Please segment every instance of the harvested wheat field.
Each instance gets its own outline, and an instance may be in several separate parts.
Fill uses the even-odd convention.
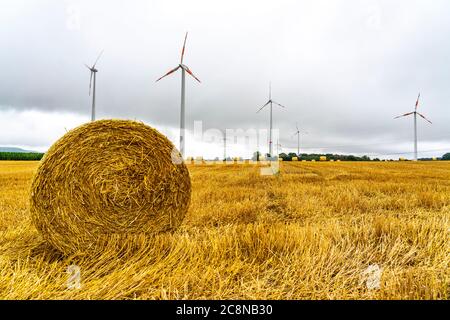
[[[89,255],[63,255],[44,241],[31,222],[29,203],[29,190],[38,162],[3,162],[0,167],[0,298],[5,299],[338,299],[450,299],[450,247],[449,243],[450,221],[450,162],[410,163],[281,163],[281,174],[274,176],[260,176],[260,167],[251,164],[209,165],[188,165],[192,181],[191,205],[181,227],[176,231],[129,244],[125,242],[112,250],[100,250]],[[374,270],[378,271],[380,279],[369,279]]]

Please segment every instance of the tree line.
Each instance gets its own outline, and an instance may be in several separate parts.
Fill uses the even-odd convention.
[[[292,158],[296,158],[299,160],[313,161],[311,160],[320,161],[321,157],[326,157],[327,162],[328,161],[332,160],[335,161],[381,161],[378,157],[372,158],[366,155],[362,156],[336,154],[326,153],[328,154],[310,154],[302,153],[298,155],[295,153],[281,153],[277,156],[285,161],[292,161]],[[436,158],[424,158],[418,159],[421,161],[428,161],[439,160],[450,161],[450,153],[445,153],[442,157]],[[254,152],[252,160],[258,161],[262,158],[262,154],[259,152]],[[270,159],[274,158],[267,154],[263,157],[266,159]]]
[[[39,153],[29,152],[31,153],[25,152],[0,152],[0,160],[10,160],[31,161],[36,161],[41,160],[44,154],[43,153]]]

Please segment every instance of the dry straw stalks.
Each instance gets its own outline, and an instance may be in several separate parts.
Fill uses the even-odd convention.
[[[174,149],[178,153],[170,141],[157,131],[139,122],[120,120],[102,120],[83,125],[67,133],[51,147],[42,160],[34,178],[31,189],[31,211],[34,224],[46,240],[65,254],[84,252],[114,243],[122,243],[135,237],[140,238],[176,229],[181,223],[188,209],[191,195],[191,184],[188,170],[182,161],[173,161]]]

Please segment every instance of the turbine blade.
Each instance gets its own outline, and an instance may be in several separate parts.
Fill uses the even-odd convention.
[[[91,94],[91,88],[92,84],[93,72],[91,71],[90,79],[89,88],[89,97]]]
[[[297,133],[299,131],[298,124],[297,122],[296,125]]]
[[[176,71],[181,67],[179,66],[177,66],[177,67],[171,70],[164,75],[158,79],[157,78],[156,82],[160,81],[160,80]]]
[[[393,119],[397,119],[403,117],[408,116],[412,114],[414,114],[414,112],[409,112],[411,113],[407,113],[396,117]]]
[[[92,71],[91,68],[92,67],[90,67],[86,64],[84,64],[88,69]]]
[[[104,50],[102,50],[98,56],[95,62],[96,63],[94,63],[92,68],[95,68],[96,65],[103,54]]]
[[[421,93],[419,93],[415,106],[415,110],[417,110],[419,104],[420,94]]]
[[[185,50],[186,43],[188,34],[188,32],[186,32],[186,33],[183,46],[181,56],[180,64],[184,63],[183,62]]]
[[[183,65],[183,69],[196,80],[197,80],[200,84],[201,82],[192,72],[187,66]]]
[[[286,107],[274,101],[272,101],[273,103],[283,108],[287,108]]]
[[[431,124],[433,123],[429,120],[423,115],[417,112],[417,114],[427,121]]]
[[[268,101],[264,106],[259,109],[256,113],[258,113],[268,105],[270,104],[270,101]]]

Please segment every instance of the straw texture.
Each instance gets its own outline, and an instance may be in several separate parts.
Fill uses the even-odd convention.
[[[31,189],[31,212],[33,223],[47,241],[64,253],[68,254],[97,247],[99,243],[107,245],[109,239],[128,239],[133,236],[147,236],[174,230],[180,225],[189,207],[191,192],[191,185],[188,169],[182,161],[178,152],[167,138],[154,129],[138,122],[122,120],[102,120],[83,125],[67,133],[52,146],[43,158],[35,175]]]

